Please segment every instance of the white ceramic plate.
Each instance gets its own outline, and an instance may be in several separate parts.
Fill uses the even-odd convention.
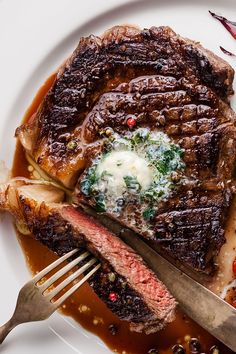
[[[168,25],[183,36],[201,41],[203,45],[226,59],[232,66],[236,68],[236,60],[223,54],[219,48],[219,44],[236,53],[236,42],[224,28],[207,13],[209,9],[222,14],[229,18],[236,20],[236,0],[149,0],[138,1],[116,0],[83,1],[77,0],[0,0],[0,159],[6,161],[7,165],[11,166],[15,146],[14,131],[19,124],[24,113],[38,89],[44,81],[63,61],[70,54],[77,44],[80,37],[91,33],[100,34],[106,29],[116,24],[137,24],[142,27]],[[83,329],[75,322],[56,313],[46,322],[26,325],[16,328],[15,332],[1,348],[1,353],[14,354],[40,354],[44,352],[55,354],[68,354],[76,352],[82,354],[102,354],[111,353],[99,339]],[[24,257],[17,242],[9,216],[1,216],[0,231],[0,282],[1,286],[0,321],[4,322],[8,319],[14,307],[16,297],[21,284],[30,277],[26,267]]]

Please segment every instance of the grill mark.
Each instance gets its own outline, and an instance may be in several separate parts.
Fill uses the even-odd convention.
[[[167,103],[165,99],[164,105],[168,104],[170,106],[174,105],[176,110],[176,98],[179,102],[177,104],[181,107],[184,103],[189,102],[190,98],[184,90],[180,90],[178,91],[173,91],[162,93],[151,93],[142,96],[138,99],[136,99],[135,95],[129,93],[125,95],[121,93],[108,93],[102,96],[98,103],[90,113],[84,123],[84,131],[94,131],[98,130],[106,125],[110,125],[113,126],[114,119],[116,118],[116,123],[125,124],[125,120],[128,114],[132,114],[135,110],[135,115],[140,123],[141,123],[144,116],[144,121],[148,120],[145,111],[142,118],[140,114],[145,110],[148,110],[151,121],[155,122],[156,117],[157,124],[160,125],[158,119],[161,120],[162,114],[168,115],[166,108],[165,110],[160,109],[160,105],[163,105],[163,98],[167,99]],[[161,123],[170,135],[176,135],[182,132],[184,126],[174,125],[170,126],[171,123],[167,122]],[[195,119],[187,122],[197,124]],[[90,138],[88,133],[88,141],[93,138],[94,133]],[[201,125],[198,129],[203,129]],[[198,118],[195,114],[194,118]],[[206,126],[204,130],[208,130]]]
[[[162,214],[158,215],[158,219],[164,218],[168,216],[168,220],[172,220],[173,217],[175,217],[177,221],[175,223],[176,225],[180,225],[182,217],[183,218],[186,218],[190,213],[192,216],[193,217],[189,220],[187,219],[183,221],[186,222],[193,223],[194,218],[193,220],[194,215],[192,214],[196,214],[197,222],[200,216],[203,216],[204,219],[207,215],[208,217],[207,212],[212,212],[214,207],[214,206],[212,206],[208,207],[190,208],[184,210],[178,211],[171,211],[166,214]],[[215,207],[215,211],[218,212],[219,212],[217,208]],[[209,215],[209,218],[213,217]]]

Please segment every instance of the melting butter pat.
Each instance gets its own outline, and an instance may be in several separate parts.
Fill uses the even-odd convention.
[[[98,164],[97,172],[99,176],[104,176],[106,181],[106,186],[110,192],[114,195],[121,195],[126,187],[124,177],[129,176],[135,177],[140,185],[142,190],[146,190],[150,185],[153,178],[153,174],[152,170],[149,165],[148,161],[144,158],[139,156],[136,152],[132,151],[113,151],[103,159],[99,165]],[[99,185],[102,187],[102,180]]]

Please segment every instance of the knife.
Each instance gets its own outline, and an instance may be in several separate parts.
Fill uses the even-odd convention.
[[[83,209],[101,222],[104,226],[117,235],[134,250],[141,256],[158,277],[165,285],[178,302],[180,307],[185,313],[202,327],[223,343],[233,351],[236,352],[236,309],[181,270],[177,268],[153,249],[133,231],[126,228],[122,228],[121,224],[103,214],[97,214],[89,206],[81,205]]]
[[[177,268],[171,263],[160,255],[147,244],[143,241],[133,232],[127,229],[123,229],[120,233],[120,237],[139,254],[140,254],[149,266],[155,273],[160,280],[164,283],[175,298],[184,312],[197,323],[235,352],[236,352],[236,310],[230,305],[205,287]]]

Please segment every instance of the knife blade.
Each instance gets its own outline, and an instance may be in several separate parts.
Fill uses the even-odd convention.
[[[178,302],[182,310],[192,319],[236,353],[236,311],[233,307],[181,270],[176,267],[158,253],[145,242],[133,231],[123,227],[116,221],[103,214],[100,215],[94,212],[89,206],[81,205],[87,212],[97,219],[106,227],[111,231],[118,236],[141,256],[158,277],[167,287]]]
[[[228,347],[235,352],[236,350],[236,310],[218,296],[177,268],[171,263],[160,255],[133,232],[127,229],[123,229],[119,236],[138,253],[155,273],[160,280],[164,283],[175,298],[184,312],[201,326],[222,342]]]

